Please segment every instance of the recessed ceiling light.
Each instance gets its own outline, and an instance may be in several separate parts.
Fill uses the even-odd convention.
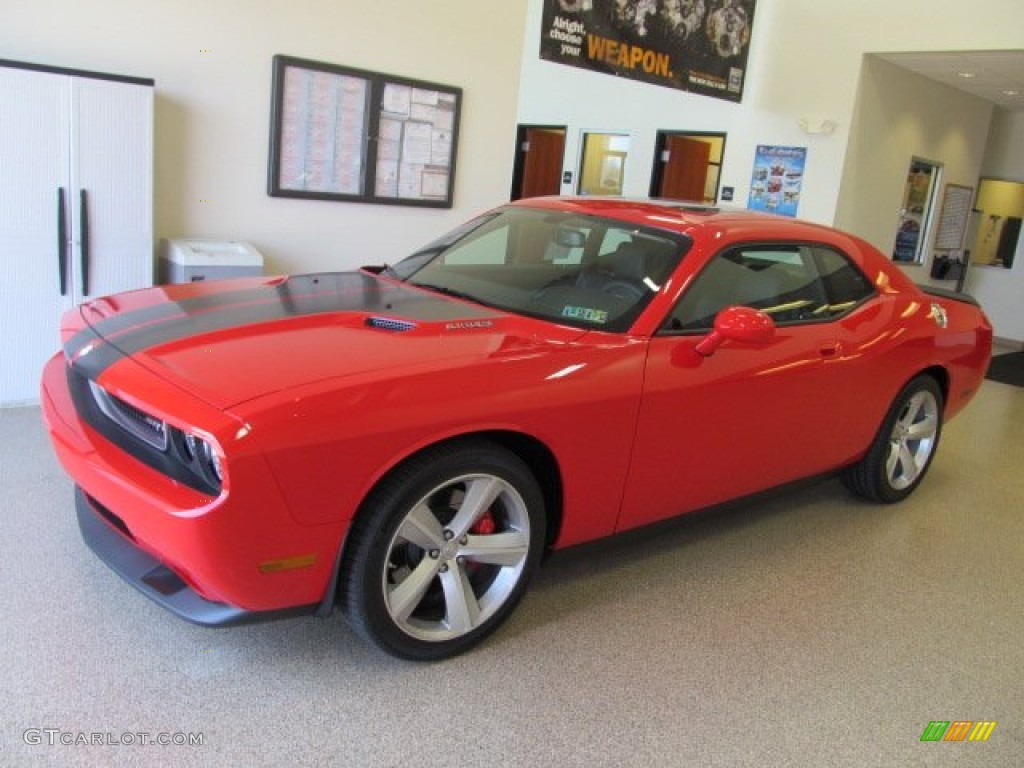
[[[975,77],[975,74],[970,72],[960,72],[958,73],[957,73],[959,77],[967,79]]]
[[[1017,96],[1021,93],[1017,90],[1003,90],[1002,93],[1003,95],[1012,97]]]

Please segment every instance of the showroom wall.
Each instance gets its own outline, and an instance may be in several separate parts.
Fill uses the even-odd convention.
[[[482,209],[506,201],[511,180],[511,160],[502,150],[513,143],[525,0],[480,3],[473,0],[451,0],[427,6],[411,0],[375,0],[371,2],[325,2],[321,0],[183,0],[158,2],[131,0],[4,0],[0,14],[0,58],[156,79],[155,227],[157,236],[202,235],[250,240],[267,255],[270,270],[306,271],[345,267],[397,258]],[[279,53],[463,87],[464,92],[454,209],[444,210],[271,198],[266,193],[272,55]]]
[[[967,288],[981,300],[993,323],[998,337],[1024,342],[1024,252],[1024,236],[1018,242],[1013,268],[1008,270],[1001,267],[985,266],[972,267],[969,271]],[[1024,182],[1024,111],[1012,111],[996,109],[981,170],[981,176]]]
[[[633,139],[623,181],[625,194],[647,194],[657,130],[727,132],[721,184],[735,187],[737,204],[745,204],[757,144],[807,146],[808,152],[799,216],[828,224],[837,221],[885,246],[894,239],[897,217],[879,202],[900,193],[893,181],[863,177],[846,191],[843,180],[869,159],[875,139],[852,143],[865,52],[1019,49],[1024,7],[1018,0],[990,0],[937,4],[932,0],[759,0],[757,4],[744,99],[738,104],[570,68],[538,58],[542,0],[448,1],[428,5],[407,0],[333,3],[322,0],[186,0],[142,3],[135,0],[4,0],[0,33],[0,57],[153,78],[157,81],[156,236],[204,235],[252,240],[268,257],[270,270],[302,271],[343,267],[394,258],[475,212],[509,199],[516,123],[567,125],[566,170],[576,172],[581,131],[627,132]],[[266,193],[271,57],[277,52],[461,86],[464,92],[454,210],[434,210],[269,198]],[[956,173],[961,183],[976,185],[981,160],[972,138]],[[800,119],[836,121],[834,134],[807,134],[799,127]],[[900,172],[911,154],[930,155],[934,150],[906,145],[892,172]],[[1007,146],[1017,146],[1017,163],[1001,175],[1021,179],[1019,126]],[[949,93],[935,93],[927,109],[940,109]],[[988,293],[990,282],[1005,290],[1006,280],[984,280],[975,290]],[[978,134],[974,107],[964,136]],[[1003,318],[1003,292],[993,295]]]
[[[865,53],[881,52],[1020,49],[1024,6],[1016,0],[978,0],[972,3],[935,3],[931,0],[861,0],[849,2],[814,0],[757,0],[743,103],[738,104],[595,73],[541,60],[539,54],[543,0],[529,0],[518,113],[519,123],[567,126],[565,171],[578,171],[581,133],[588,131],[625,132],[633,138],[624,178],[624,194],[644,195],[648,193],[657,130],[727,132],[720,184],[735,187],[735,203],[746,205],[754,155],[758,144],[807,147],[807,157],[798,216],[830,225],[837,222],[887,250],[895,240],[900,197],[910,156],[919,155],[947,162],[947,182],[977,185],[992,107],[975,99],[905,72],[869,84],[869,92],[878,103],[891,103],[909,89],[921,111],[919,118],[902,109],[905,118],[921,120],[918,135],[912,125],[901,126],[897,137],[870,135],[853,142]],[[807,133],[799,125],[802,118],[813,124],[829,119],[837,124],[833,134]],[[859,173],[867,165],[879,170],[872,153],[877,145],[892,162],[878,173]],[[883,132],[894,126],[880,125],[876,115],[869,121]],[[847,173],[856,179],[847,191]],[[563,192],[573,192],[573,185],[563,185]]]
[[[990,102],[926,78],[870,55],[864,58],[835,219],[836,225],[858,233],[885,253],[892,253],[911,158],[915,156],[942,164],[935,206],[940,206],[945,183],[976,187],[988,136],[994,106]],[[928,282],[934,230],[924,249],[924,265],[901,265],[916,282]]]
[[[899,68],[874,56],[866,56],[861,76],[853,128],[843,174],[836,225],[857,232],[886,252],[891,251],[909,158],[914,155],[943,163],[940,185],[959,184],[977,189],[980,175],[1024,182],[1024,111],[1010,111],[996,108],[990,103]],[[985,308],[999,338],[1024,342],[1024,315],[1019,297],[1024,296],[1024,263],[1018,255],[1015,268],[970,266],[964,289],[976,296]],[[925,262],[919,266],[901,266],[917,282],[953,288],[955,283],[930,279],[935,230],[925,250]],[[1024,238],[1018,245],[1018,254],[1024,249]],[[936,205],[941,204],[941,185]]]
[[[784,5],[777,0],[759,0],[756,9],[743,100],[741,104],[592,72],[542,60],[538,57],[542,22],[543,0],[529,0],[518,117],[522,124],[567,125],[565,170],[578,175],[583,132],[625,133],[631,140],[624,176],[624,195],[648,195],[658,130],[727,133],[720,184],[735,187],[737,203],[746,204],[754,153],[758,144],[808,146],[804,189],[814,191],[802,198],[799,216],[822,222],[830,222],[834,213],[835,177],[830,170],[841,165],[848,125],[841,125],[834,135],[808,135],[796,124],[799,118],[821,119],[836,116],[833,93],[822,101],[784,106],[766,103],[765,94],[772,90],[770,82],[777,74],[776,36],[782,33]],[[562,193],[575,192],[575,183],[563,184]]]

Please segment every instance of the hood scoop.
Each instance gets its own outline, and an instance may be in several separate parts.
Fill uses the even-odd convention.
[[[394,333],[409,331],[417,328],[417,324],[411,321],[379,316],[371,316],[366,319],[366,325],[369,327]]]

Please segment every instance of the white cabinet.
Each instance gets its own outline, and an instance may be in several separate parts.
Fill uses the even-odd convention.
[[[47,358],[60,348],[59,321],[62,312],[89,298],[153,284],[153,81],[33,67],[0,61],[0,328],[0,406],[37,401],[40,372]]]

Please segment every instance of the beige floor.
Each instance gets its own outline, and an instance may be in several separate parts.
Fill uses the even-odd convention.
[[[304,619],[226,630],[201,629],[179,621],[136,594],[84,549],[74,523],[70,484],[51,458],[35,408],[0,411],[1,606],[0,765],[375,766],[752,766],[1020,766],[1024,757],[1024,389],[987,382],[975,402],[947,427],[932,473],[910,501],[890,508],[854,501],[835,480],[729,512],[700,516],[557,556],[546,564],[516,616],[486,646],[455,661],[427,666],[396,662],[357,643],[342,619]],[[998,723],[987,743],[921,743],[920,736],[932,720],[993,720]],[[161,734],[201,734],[201,746],[140,746]]]

